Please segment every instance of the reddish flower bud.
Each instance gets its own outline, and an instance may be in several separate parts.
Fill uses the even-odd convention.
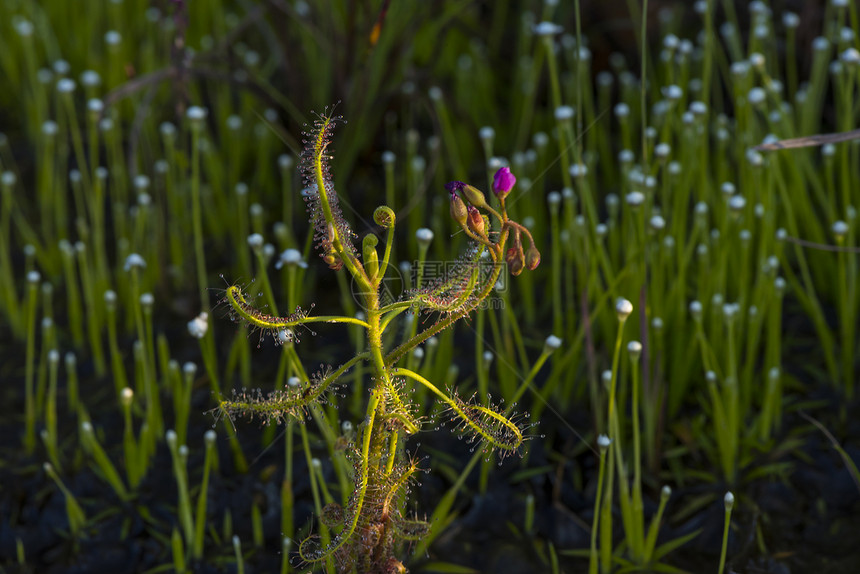
[[[485,237],[485,223],[483,217],[477,209],[472,206],[468,206],[468,224],[470,229],[479,236]]]
[[[515,276],[519,275],[523,269],[523,260],[519,250],[515,247],[511,247],[506,251],[505,260],[511,274]]]
[[[466,205],[458,195],[452,191],[450,199],[450,212],[451,216],[458,224],[463,225],[467,224],[468,214]]]
[[[516,183],[517,179],[512,173],[508,167],[502,167],[494,174],[493,191],[500,200],[504,198],[513,188]]]
[[[536,246],[532,243],[529,247],[525,254],[525,263],[526,267],[530,270],[534,270],[540,263],[541,259],[541,255]]]

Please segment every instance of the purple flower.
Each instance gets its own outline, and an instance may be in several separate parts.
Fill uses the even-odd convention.
[[[512,189],[516,183],[516,177],[511,172],[510,168],[506,167],[502,167],[495,173],[493,183],[493,191],[499,199],[503,199]]]
[[[464,182],[458,181],[452,181],[445,184],[445,189],[452,193],[462,190],[466,185]]]

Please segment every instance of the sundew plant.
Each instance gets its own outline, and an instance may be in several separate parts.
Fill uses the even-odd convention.
[[[519,451],[524,439],[521,420],[475,396],[464,400],[455,391],[448,393],[417,372],[400,364],[405,356],[433,336],[474,312],[492,293],[506,266],[512,275],[537,268],[541,257],[529,230],[508,217],[505,201],[517,180],[506,166],[494,175],[493,192],[499,203],[497,210],[489,205],[483,193],[473,186],[458,181],[448,184],[451,216],[474,243],[448,274],[404,294],[398,301],[382,304],[379,289],[385,278],[394,242],[396,217],[391,207],[379,206],[372,217],[385,234],[385,245],[380,259],[376,233],[363,236],[360,257],[353,242],[354,234],[342,214],[328,164],[332,160],[331,137],[340,118],[321,114],[305,137],[301,166],[307,191],[306,199],[316,245],[324,262],[334,271],[347,271],[357,284],[365,312],[362,318],[314,315],[299,310],[288,317],[273,317],[252,306],[239,286],[227,287],[224,301],[234,319],[270,334],[276,343],[292,342],[298,328],[317,322],[355,324],[366,330],[366,349],[333,369],[330,365],[309,378],[263,396],[258,392],[244,392],[219,404],[217,411],[231,417],[242,416],[259,417],[269,422],[303,421],[321,407],[359,361],[370,363],[370,396],[362,423],[357,427],[354,440],[340,446],[349,464],[348,474],[353,486],[345,506],[332,501],[323,508],[320,518],[326,530],[302,540],[297,553],[304,564],[333,560],[337,572],[389,573],[406,571],[396,552],[400,542],[420,540],[429,534],[430,523],[403,514],[410,488],[420,470],[420,459],[408,453],[405,440],[441,416],[454,418],[456,431],[466,433],[487,458],[496,450],[503,456]],[[383,344],[386,330],[393,329],[403,313],[434,315],[422,329],[392,349]],[[412,388],[417,385],[425,387],[446,412],[426,418],[419,415]]]

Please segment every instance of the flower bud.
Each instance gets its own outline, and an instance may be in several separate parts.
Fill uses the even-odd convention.
[[[513,276],[517,276],[522,272],[524,265],[524,261],[519,249],[516,247],[511,247],[506,251],[505,260],[508,266],[510,272]]]
[[[473,186],[467,184],[460,190],[466,200],[473,206],[479,208],[487,207],[486,199],[482,192]]]
[[[500,200],[504,199],[513,188],[516,183],[516,177],[511,172],[510,168],[506,167],[502,167],[495,173],[493,183],[493,191]]]
[[[472,206],[468,206],[467,210],[468,214],[468,224],[470,229],[479,236],[485,237],[485,225],[483,217],[477,209]]]
[[[457,193],[451,192],[451,202],[450,209],[451,217],[461,226],[466,224],[468,217],[467,207]]]
[[[533,270],[537,268],[540,263],[541,259],[541,255],[539,251],[532,242],[529,247],[525,254],[525,265],[529,270]]]

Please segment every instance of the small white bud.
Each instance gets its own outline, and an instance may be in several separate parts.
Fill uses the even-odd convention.
[[[620,298],[616,303],[615,307],[617,316],[620,321],[625,321],[633,311],[633,305],[628,299]]]
[[[127,256],[124,265],[124,270],[127,272],[133,269],[138,268],[142,269],[146,267],[146,263],[142,256],[136,253],[132,253]]]
[[[574,116],[574,108],[570,106],[563,105],[556,108],[554,113],[556,121],[566,121],[572,119]]]
[[[199,315],[187,323],[187,327],[190,335],[198,339],[202,339],[208,330],[208,312],[201,312]]]
[[[624,197],[628,205],[633,208],[636,208],[642,205],[645,200],[644,194],[638,191],[634,191],[629,193]]]
[[[556,35],[562,33],[564,29],[560,26],[556,24],[551,22],[543,21],[536,25],[533,29],[534,34],[538,36],[545,37]]]
[[[431,229],[427,228],[419,228],[415,234],[418,242],[420,246],[425,247],[429,246],[434,237],[434,233]]]
[[[307,268],[308,264],[304,261],[303,261],[301,253],[296,249],[290,248],[281,253],[278,260],[275,264],[276,269],[281,269],[284,265],[291,266],[297,266],[301,268]]]
[[[544,353],[548,354],[553,352],[559,348],[562,344],[562,339],[554,335],[551,335],[546,338],[544,346]]]

